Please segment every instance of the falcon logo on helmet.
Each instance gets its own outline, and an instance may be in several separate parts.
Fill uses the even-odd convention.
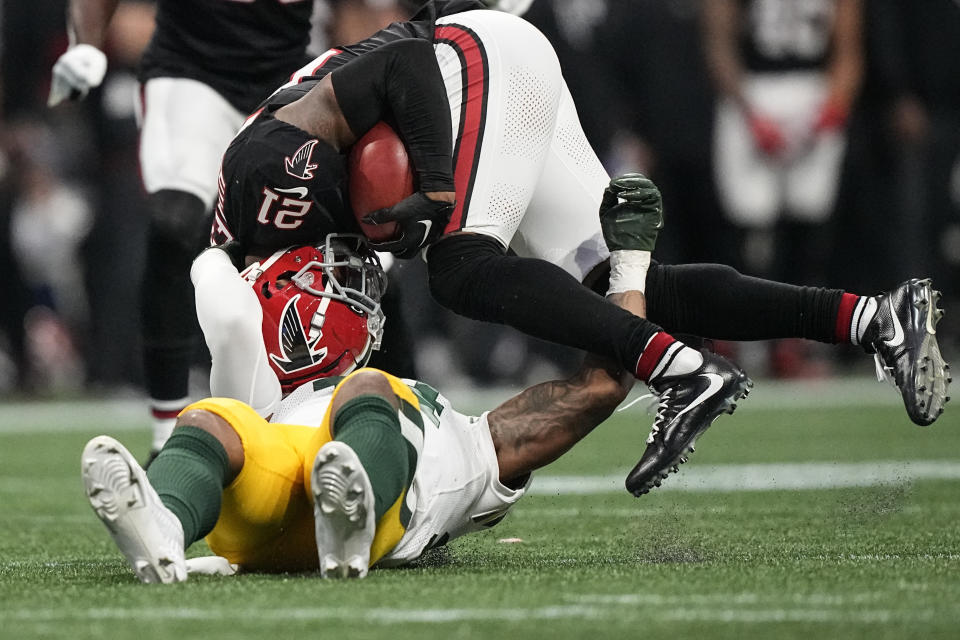
[[[365,364],[372,351],[379,348],[384,319],[379,300],[386,288],[386,278],[376,255],[360,235],[330,234],[325,245],[294,247],[280,250],[264,261],[252,264],[241,274],[252,286],[263,310],[262,335],[270,363],[285,393],[316,378],[346,374]]]
[[[314,146],[318,143],[318,139],[311,139],[299,147],[292,157],[289,156],[285,158],[285,168],[287,173],[292,176],[302,180],[311,180],[314,176],[313,171],[319,166],[311,162]]]
[[[322,330],[316,323],[318,317],[321,325],[324,318],[323,312],[325,305],[321,302],[321,307],[316,313],[310,327],[311,334],[317,335],[308,337],[300,320],[300,315],[297,307],[302,295],[295,295],[287,304],[282,315],[282,321],[279,327],[278,342],[280,346],[280,355],[269,353],[272,363],[287,373],[292,373],[310,367],[326,358],[328,351],[327,346],[321,346]],[[329,303],[329,298],[324,298],[325,302]]]

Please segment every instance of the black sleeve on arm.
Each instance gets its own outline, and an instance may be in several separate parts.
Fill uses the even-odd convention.
[[[391,115],[405,143],[422,191],[453,191],[451,119],[445,86],[430,42],[412,38],[392,42],[359,57],[331,74],[331,78],[338,103],[353,133],[359,137],[387,115]]]

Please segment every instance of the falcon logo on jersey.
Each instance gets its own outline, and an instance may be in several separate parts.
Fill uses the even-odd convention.
[[[324,318],[323,314],[330,299],[324,298],[318,311],[314,316],[310,324],[310,336],[306,335],[300,313],[297,305],[301,298],[299,294],[290,299],[283,311],[282,320],[279,330],[279,343],[282,355],[270,354],[272,362],[285,372],[290,373],[307,368],[323,360],[327,355],[328,349],[324,347],[318,349],[317,346],[322,336],[321,326]],[[320,323],[314,324],[318,318]]]
[[[317,139],[312,139],[303,144],[293,155],[285,158],[285,169],[288,174],[302,180],[311,180],[314,176],[313,171],[319,166],[311,161],[313,150],[318,141]]]

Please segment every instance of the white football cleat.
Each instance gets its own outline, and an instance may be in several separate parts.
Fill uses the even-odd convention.
[[[149,482],[144,470],[126,448],[112,437],[101,435],[88,442],[82,454],[81,470],[86,493],[92,507],[140,580],[146,583],[165,583],[182,582],[188,578],[185,560],[183,527],[177,517],[161,503],[159,496]]]
[[[315,458],[311,478],[314,508],[316,539],[321,576],[325,578],[362,578],[367,575],[371,548],[375,533],[374,495],[369,478],[354,450],[344,442],[330,441],[322,447]]]

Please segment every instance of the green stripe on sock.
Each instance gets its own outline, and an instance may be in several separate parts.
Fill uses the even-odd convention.
[[[360,395],[348,401],[338,410],[334,420],[333,431],[334,438],[350,446],[358,456],[371,482],[375,499],[375,516],[378,521],[408,487],[411,481],[416,462],[416,452],[402,435],[397,409],[380,395]]]
[[[217,438],[205,430],[191,426],[179,426],[173,433],[147,471],[148,479],[158,494],[162,503],[176,515],[183,526],[185,547],[202,538],[213,529],[219,516],[224,481],[229,465],[227,453]]]

